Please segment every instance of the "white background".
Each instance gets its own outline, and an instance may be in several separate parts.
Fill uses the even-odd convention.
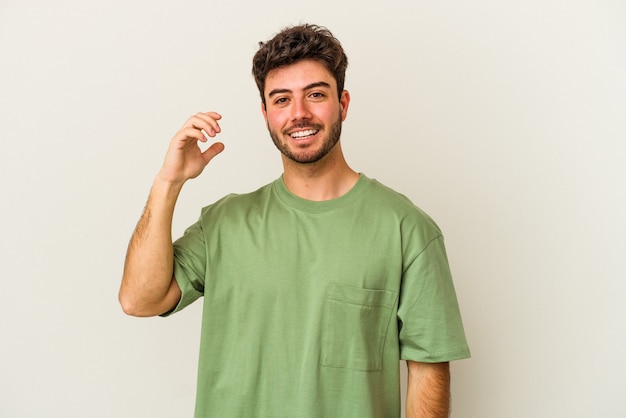
[[[227,193],[251,191],[281,174],[280,159],[265,130],[249,65],[258,43],[288,24],[312,22],[328,26],[343,43],[350,60],[346,86],[353,98],[342,141],[350,165],[403,193],[434,217],[443,229],[473,357],[453,364],[453,418],[621,417],[625,414],[626,332],[626,216],[626,2],[614,0],[441,1],[265,1],[0,1],[0,162],[1,230],[0,417],[190,417],[193,411],[200,321],[200,303],[169,319],[137,319],[124,316],[116,300],[126,246],[172,135],[193,112],[211,110],[221,111],[225,151],[182,194],[175,218],[175,236],[198,217],[199,209]]]

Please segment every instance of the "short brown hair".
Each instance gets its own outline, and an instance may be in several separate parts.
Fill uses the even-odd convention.
[[[310,24],[304,24],[285,28],[270,40],[266,42],[259,42],[259,49],[253,59],[252,72],[263,102],[265,104],[264,92],[266,77],[271,70],[292,64],[302,60],[309,59],[321,62],[336,80],[339,98],[344,88],[345,74],[348,63],[347,57],[340,43],[326,27]]]

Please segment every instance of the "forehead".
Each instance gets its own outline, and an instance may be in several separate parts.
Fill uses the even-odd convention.
[[[290,65],[277,68],[270,71],[267,76],[265,82],[265,94],[276,89],[283,89],[291,91],[297,91],[305,89],[308,86],[315,83],[324,82],[332,87],[332,89],[336,89],[336,81],[333,76],[322,63],[312,60],[302,60]]]

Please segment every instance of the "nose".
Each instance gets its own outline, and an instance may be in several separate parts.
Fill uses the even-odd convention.
[[[294,99],[292,103],[292,119],[293,121],[305,119],[311,119],[311,113],[308,104],[304,98],[302,99]]]

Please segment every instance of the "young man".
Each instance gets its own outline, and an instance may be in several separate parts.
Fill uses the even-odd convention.
[[[399,359],[408,360],[407,417],[446,417],[449,409],[449,361],[469,356],[441,234],[435,223],[403,196],[350,168],[343,156],[340,139],[342,123],[347,115],[351,95],[343,88],[347,59],[340,44],[327,29],[312,25],[302,25],[286,29],[261,46],[253,61],[253,71],[262,99],[262,111],[273,142],[281,152],[284,171],[282,177],[250,194],[230,195],[203,209],[199,220],[172,244],[171,225],[176,201],[184,182],[199,175],[210,161],[225,148],[217,141],[202,153],[197,144],[220,133],[219,113],[200,113],[190,118],[172,140],[163,167],[156,177],[144,212],[129,245],[119,299],[125,312],[137,316],[170,315],[204,295],[204,304],[196,405],[196,417],[372,417],[400,417]]]

